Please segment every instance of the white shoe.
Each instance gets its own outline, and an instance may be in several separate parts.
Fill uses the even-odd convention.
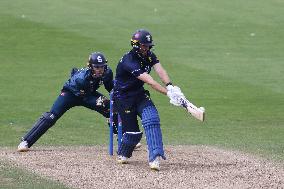
[[[159,171],[160,169],[159,159],[160,159],[158,155],[155,159],[156,160],[154,160],[151,162],[149,162],[149,167],[150,165],[151,170]]]
[[[118,156],[117,162],[121,164],[127,164],[128,162],[128,158],[124,156]]]
[[[25,152],[29,151],[29,149],[27,141],[25,141],[25,140],[21,142],[18,146],[18,150],[16,151],[21,152]]]
[[[134,150],[135,150],[139,149],[142,145],[143,144],[139,143],[135,146]]]

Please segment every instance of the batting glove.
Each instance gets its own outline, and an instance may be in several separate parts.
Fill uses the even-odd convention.
[[[167,91],[171,91],[171,92],[176,94],[179,95],[183,95],[184,96],[181,90],[178,86],[169,85],[165,88],[167,88]]]
[[[170,103],[176,106],[181,106],[182,104],[180,100],[180,99],[182,96],[182,95],[174,93],[175,92],[169,91],[168,90],[167,95],[170,99]]]

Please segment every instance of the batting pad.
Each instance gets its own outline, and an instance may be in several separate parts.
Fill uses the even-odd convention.
[[[154,106],[149,106],[145,108],[142,113],[142,123],[145,131],[148,148],[149,154],[149,160],[150,162],[154,160],[157,156],[161,156],[164,159],[166,159],[163,148],[162,135],[160,125],[160,121],[159,116],[157,110]]]
[[[117,155],[122,155],[122,156],[130,158],[132,156],[132,152],[133,152],[135,147],[140,141],[142,137],[143,132],[127,132],[123,134],[122,141],[117,153],[119,154]]]
[[[45,112],[34,125],[33,128],[22,138],[28,142],[28,147],[30,147],[46,132],[49,128],[55,124],[56,120],[57,120],[55,115],[54,114],[50,112]]]

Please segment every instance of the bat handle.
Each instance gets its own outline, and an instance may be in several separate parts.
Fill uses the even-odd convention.
[[[180,97],[179,101],[181,102],[181,106],[187,109],[188,105],[187,104],[186,98],[185,100],[183,97]]]

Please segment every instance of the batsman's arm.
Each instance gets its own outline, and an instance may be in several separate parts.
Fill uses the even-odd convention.
[[[158,75],[161,80],[165,85],[171,83],[170,79],[166,71],[162,66],[160,63],[156,63],[153,67],[155,71]]]
[[[183,95],[183,93],[182,93],[180,88],[176,86],[174,86],[171,82],[169,77],[166,71],[162,66],[160,63],[156,63],[153,67],[154,67],[154,69],[160,78],[166,86],[167,91],[169,92],[169,91],[171,92],[179,95]]]
[[[137,78],[141,80],[149,85],[155,90],[163,94],[167,95],[167,89],[162,86],[149,75],[148,73],[144,72],[144,73],[139,75]]]

